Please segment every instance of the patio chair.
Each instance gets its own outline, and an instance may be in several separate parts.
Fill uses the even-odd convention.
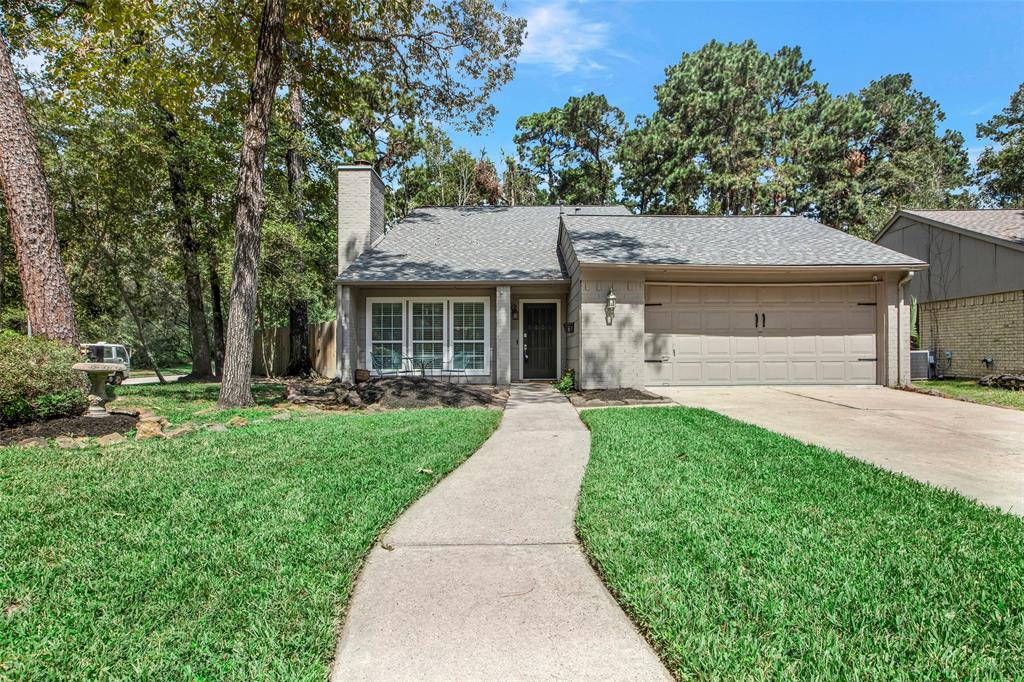
[[[462,353],[455,353],[450,362],[446,363],[442,366],[441,373],[442,378],[446,377],[449,384],[453,383],[453,377],[459,376],[462,377],[464,383],[468,381],[468,374],[465,368],[465,355]]]
[[[398,357],[399,359],[398,367],[385,366],[384,358],[377,354],[371,352],[371,357],[372,369],[378,378],[404,376],[414,374],[418,371],[422,377],[425,373],[422,363],[417,362],[414,358],[403,355],[393,354],[391,358]],[[386,363],[390,365],[393,363]]]

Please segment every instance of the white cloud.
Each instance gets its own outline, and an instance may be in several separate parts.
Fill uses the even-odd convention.
[[[605,22],[587,20],[576,7],[572,7],[563,1],[549,4],[530,7],[525,15],[527,22],[527,36],[520,57],[521,63],[548,65],[557,73],[568,73],[579,70],[601,70],[606,68],[589,55],[604,49],[607,43],[611,26]]]

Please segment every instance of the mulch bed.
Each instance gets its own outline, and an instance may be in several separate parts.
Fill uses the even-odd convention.
[[[105,418],[94,418],[82,416],[60,418],[30,423],[0,431],[0,445],[13,445],[24,439],[37,437],[50,438],[61,436],[79,437],[84,436],[100,436],[112,433],[125,433],[135,428],[138,416],[120,413],[115,413]]]
[[[670,404],[671,401],[659,395],[643,390],[632,388],[617,388],[613,389],[596,389],[582,390],[569,394],[570,401],[577,407],[599,407],[633,405],[654,404]]]
[[[309,404],[328,409],[358,409],[372,407],[376,409],[409,409],[433,407],[485,407],[502,408],[507,400],[507,391],[488,385],[453,384],[428,378],[403,376],[374,379],[356,384],[337,381],[323,382],[297,381],[289,382],[285,389],[285,399],[294,404]]]

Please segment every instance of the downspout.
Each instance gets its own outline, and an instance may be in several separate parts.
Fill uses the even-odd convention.
[[[897,385],[902,387],[902,366],[904,359],[902,349],[904,318],[903,314],[904,288],[914,277],[914,271],[908,271],[898,282],[898,305],[897,328]],[[909,348],[909,336],[908,338],[908,350]]]

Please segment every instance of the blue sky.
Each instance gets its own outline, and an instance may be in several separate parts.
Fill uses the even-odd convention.
[[[907,2],[895,3],[867,2],[653,2],[649,1],[583,2],[564,0],[556,2],[510,2],[510,12],[528,18],[528,36],[514,79],[493,100],[500,112],[493,128],[478,137],[454,131],[454,141],[476,152],[483,147],[494,160],[502,148],[510,152],[517,117],[564,103],[569,96],[593,91],[604,94],[631,119],[637,114],[653,112],[653,87],[663,82],[665,67],[677,63],[682,53],[695,50],[711,39],[735,43],[751,37],[767,52],[785,45],[798,45],[814,65],[817,79],[829,84],[833,94],[854,91],[884,74],[910,72],[917,88],[938,101],[947,116],[946,126],[963,132],[973,157],[984,144],[975,139],[975,125],[1002,109],[1024,77],[1024,2]]]

